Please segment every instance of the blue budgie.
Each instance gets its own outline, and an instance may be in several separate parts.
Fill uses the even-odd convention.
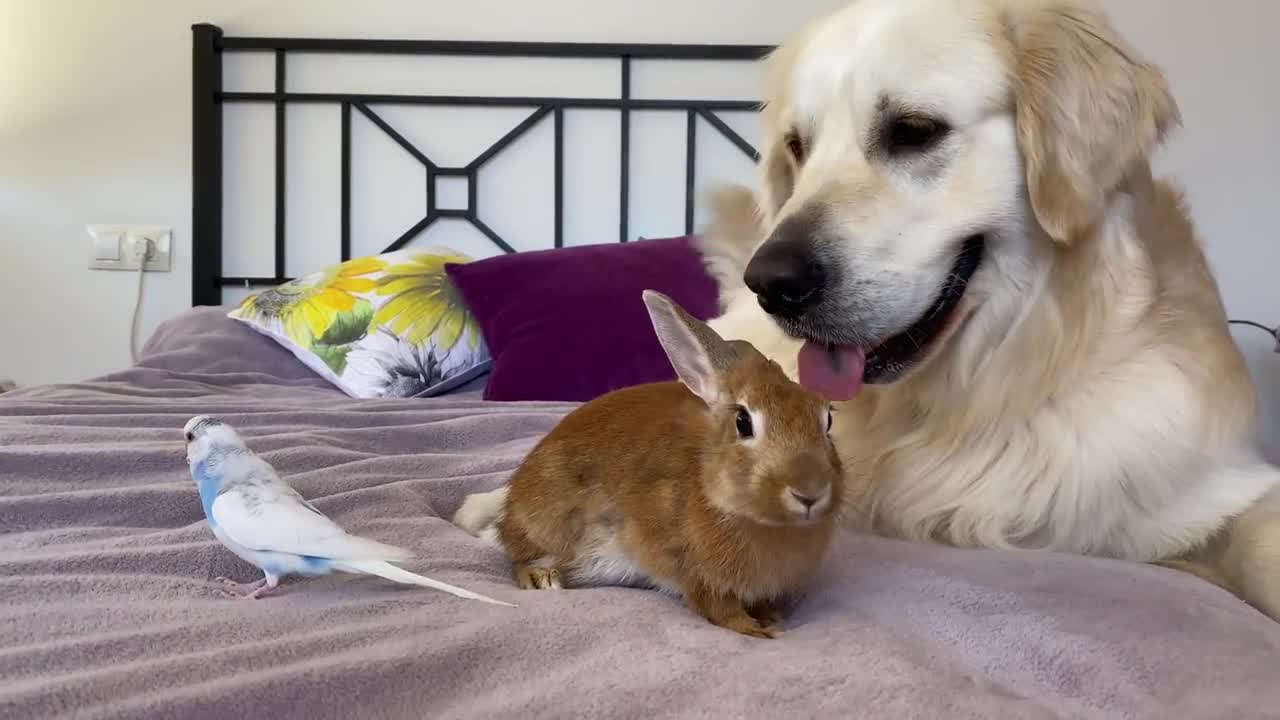
[[[461,597],[512,607],[516,606],[401,569],[389,562],[409,558],[409,553],[403,549],[348,534],[280,478],[272,466],[249,450],[233,427],[212,416],[191,417],[184,428],[188,464],[197,486],[208,524],[219,541],[239,557],[262,570],[265,578],[252,583],[239,583],[220,577],[224,593],[239,598],[258,598],[274,589],[282,577],[290,575],[317,576],[337,572],[375,575],[396,582],[433,588]]]

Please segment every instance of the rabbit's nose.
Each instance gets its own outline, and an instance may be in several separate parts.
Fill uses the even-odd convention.
[[[794,489],[790,489],[790,493],[794,499],[800,503],[807,509],[811,508],[818,502],[820,498],[800,493]]]

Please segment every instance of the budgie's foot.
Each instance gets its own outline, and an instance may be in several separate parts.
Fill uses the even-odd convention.
[[[227,596],[238,599],[255,599],[270,592],[273,588],[269,586],[265,578],[251,583],[239,583],[223,576],[215,579],[222,583],[222,593]]]
[[[539,567],[528,565],[517,565],[515,569],[515,578],[518,586],[522,589],[563,589],[560,572],[554,568]]]

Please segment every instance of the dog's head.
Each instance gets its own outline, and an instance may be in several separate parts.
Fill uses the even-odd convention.
[[[1077,243],[1102,221],[1122,184],[1178,120],[1178,110],[1158,69],[1139,60],[1092,4],[1066,0],[856,0],[849,7],[817,23],[771,55],[760,204],[765,237],[750,259],[743,278],[763,306],[789,334],[807,340],[800,358],[802,378],[835,398],[852,394],[862,382],[891,382],[945,347],[969,317],[997,304],[1007,316],[1033,281],[1033,266],[1062,247]]]

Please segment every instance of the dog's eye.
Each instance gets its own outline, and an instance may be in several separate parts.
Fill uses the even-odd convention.
[[[826,431],[830,432],[833,422],[832,410],[829,407],[827,411],[826,422]]]
[[[749,412],[744,407],[738,406],[735,419],[736,428],[739,438],[746,439],[753,437],[754,431],[752,420]]]
[[[891,153],[917,152],[925,149],[934,144],[945,135],[949,128],[945,123],[930,118],[918,116],[902,116],[893,121],[889,131],[888,144]]]
[[[804,144],[797,133],[793,131],[787,134],[786,143],[788,151],[798,163],[803,161],[805,152]]]

